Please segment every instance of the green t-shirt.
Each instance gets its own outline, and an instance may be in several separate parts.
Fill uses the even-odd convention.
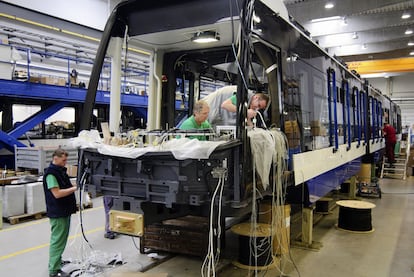
[[[51,174],[50,174],[46,176],[46,182],[49,190],[50,189],[55,188],[55,187],[59,187],[58,181],[57,180],[55,176]]]
[[[194,116],[193,115],[187,119],[181,124],[180,129],[184,130],[201,129],[207,129],[211,128],[211,126],[207,120],[203,122],[202,122],[199,126],[195,120]],[[189,136],[190,139],[194,139],[195,138],[199,140],[207,140],[206,137],[207,136]]]
[[[230,97],[231,103],[237,107],[237,95],[235,94]]]

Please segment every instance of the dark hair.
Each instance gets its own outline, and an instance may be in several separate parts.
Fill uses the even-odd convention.
[[[52,157],[56,157],[55,156],[59,157],[66,156],[66,157],[68,156],[68,152],[65,150],[61,148],[57,148],[59,149],[56,149],[53,153]]]

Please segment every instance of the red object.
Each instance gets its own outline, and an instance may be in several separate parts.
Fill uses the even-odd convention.
[[[386,154],[389,163],[395,163],[394,152],[396,141],[396,130],[391,125],[387,124],[386,124],[383,129],[384,139],[385,137],[386,150]]]

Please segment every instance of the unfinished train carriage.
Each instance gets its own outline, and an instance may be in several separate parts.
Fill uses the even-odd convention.
[[[96,91],[104,58],[111,43],[118,52],[111,52],[111,57],[122,57],[122,43],[126,41],[150,53],[153,62],[149,78],[147,128],[144,134],[146,145],[137,157],[123,156],[120,152],[111,154],[97,149],[84,149],[81,154],[79,176],[90,191],[116,197],[114,209],[141,215],[144,225],[183,215],[197,215],[208,216],[212,205],[221,206],[221,216],[241,216],[250,213],[254,199],[261,199],[267,195],[274,195],[281,202],[286,200],[286,187],[282,187],[280,176],[289,170],[292,176],[284,186],[307,188],[298,190],[301,200],[308,205],[357,173],[362,160],[375,161],[376,155],[385,145],[381,135],[381,127],[385,119],[400,128],[400,109],[388,99],[313,42],[302,28],[290,18],[282,1],[266,0],[256,1],[218,0],[142,1],[123,1],[112,12],[105,27],[91,75],[82,117],[81,129],[89,129]],[[163,143],[171,137],[175,138],[175,127],[183,117],[191,115],[193,102],[200,98],[206,85],[237,85],[238,110],[232,136],[220,136],[216,129],[209,130],[210,141],[197,143],[197,149],[213,141],[221,141],[208,156],[177,156],[172,148],[155,148],[153,142]],[[253,162],[249,134],[260,129],[264,133],[277,134],[280,129],[285,135],[289,154],[278,161],[271,161],[264,176],[256,179],[257,164]],[[270,97],[269,105],[257,115],[256,127],[246,126],[248,90],[262,91]],[[197,43],[195,36],[213,35],[210,43]],[[275,145],[263,145],[261,155],[275,152]],[[178,90],[186,105],[177,105],[176,100]],[[286,160],[288,167],[282,166]]]

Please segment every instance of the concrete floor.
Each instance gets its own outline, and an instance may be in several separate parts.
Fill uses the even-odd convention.
[[[358,234],[337,229],[335,225],[338,219],[338,208],[334,209],[330,214],[323,217],[314,227],[313,240],[322,244],[321,250],[315,251],[292,247],[289,254],[277,264],[277,268],[256,272],[238,268],[232,265],[231,261],[237,258],[237,248],[233,248],[237,241],[232,234],[228,234],[227,245],[216,276],[282,276],[323,277],[328,276],[345,277],[395,277],[414,276],[411,268],[414,264],[414,177],[409,177],[406,181],[395,179],[380,179],[380,186],[383,193],[381,198],[364,198],[364,200],[374,203],[377,207],[372,210],[372,224],[376,231],[370,233]],[[88,260],[102,265],[120,253],[125,264],[111,268],[105,268],[104,272],[94,276],[114,276],[117,271],[119,276],[140,276],[137,272],[144,270],[148,276],[199,276],[202,260],[198,258],[179,255],[166,256],[160,255],[153,257],[139,253],[139,239],[126,236],[120,236],[113,240],[103,239],[104,214],[101,197],[92,200],[94,207],[83,211],[83,227],[90,246],[81,238],[79,213],[73,216],[70,238],[63,257],[75,261]],[[0,234],[0,277],[47,277],[48,245],[50,232],[48,219],[44,218],[14,225],[4,224]],[[93,276],[85,274],[81,276]]]

